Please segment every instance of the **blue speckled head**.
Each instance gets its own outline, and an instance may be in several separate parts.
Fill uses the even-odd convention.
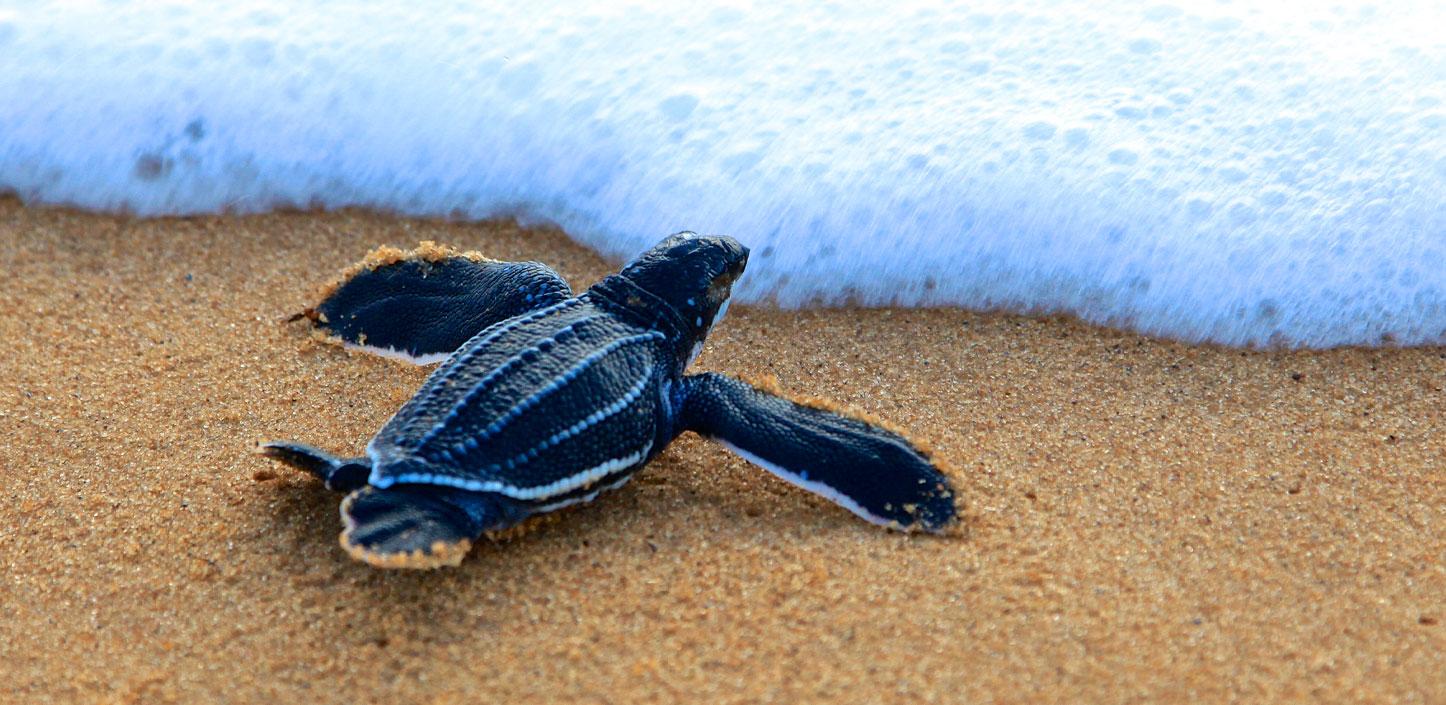
[[[749,250],[736,240],[726,236],[705,236],[683,231],[669,237],[639,256],[624,268],[620,274],[672,306],[689,327],[694,341],[701,342],[715,322],[721,318],[731,294],[732,285],[743,272],[748,260]]]

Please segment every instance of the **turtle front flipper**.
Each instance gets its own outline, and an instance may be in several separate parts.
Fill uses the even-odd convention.
[[[513,525],[530,513],[529,509],[502,496],[431,486],[395,485],[386,489],[364,487],[349,495],[342,503],[341,512],[345,528],[340,537],[340,544],[353,558],[380,568],[428,569],[461,564],[472,544],[484,531],[494,531]]]
[[[957,518],[954,496],[946,477],[932,464],[926,454],[906,438],[873,422],[825,409],[821,403],[793,401],[779,394],[715,372],[684,377],[685,392],[680,426],[719,441],[742,456],[791,483],[830,499],[870,522],[902,530],[941,531]]]
[[[311,474],[324,482],[327,488],[334,491],[350,491],[365,485],[371,468],[370,462],[367,458],[341,459],[307,445],[290,442],[268,442],[260,445],[257,449],[261,454],[280,461]]]
[[[319,304],[303,313],[317,328],[340,339],[344,344],[417,364],[440,362],[474,335],[493,324],[571,298],[570,286],[553,269],[536,262],[511,263],[491,260],[472,252],[461,252],[426,242],[411,252],[388,247],[379,248],[344,272],[340,281],[328,286]]]

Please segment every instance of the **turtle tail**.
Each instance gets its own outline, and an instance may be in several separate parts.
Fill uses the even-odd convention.
[[[289,442],[268,442],[258,446],[259,453],[311,474],[324,482],[327,488],[334,491],[350,491],[366,486],[372,463],[366,458],[342,459],[307,445]]]

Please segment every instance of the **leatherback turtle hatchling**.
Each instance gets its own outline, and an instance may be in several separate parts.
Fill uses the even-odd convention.
[[[330,489],[344,491],[342,546],[355,558],[380,567],[425,568],[458,564],[479,536],[515,525],[526,517],[591,500],[602,491],[619,487],[685,429],[716,440],[789,482],[833,500],[868,521],[903,530],[940,531],[955,519],[956,509],[949,483],[917,445],[874,422],[828,409],[825,403],[790,400],[773,391],[716,373],[684,375],[712,326],[723,316],[734,282],[743,271],[750,251],[730,237],[675,234],[576,297],[558,274],[542,264],[501,262],[428,244],[410,253],[383,248],[349,270],[307,315],[315,325],[349,345],[419,363],[443,362],[368,444],[365,457],[343,459],[304,445],[279,441],[261,445],[261,453],[314,474]]]

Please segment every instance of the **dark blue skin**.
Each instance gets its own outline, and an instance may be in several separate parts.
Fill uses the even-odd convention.
[[[748,250],[733,239],[683,233],[666,239],[576,298],[558,275],[541,264],[480,261],[459,255],[408,259],[358,271],[308,313],[317,325],[349,343],[424,360],[452,353],[368,445],[367,457],[345,460],[296,443],[265,443],[263,453],[315,474],[332,489],[345,491],[343,545],[358,559],[383,567],[431,567],[459,562],[473,539],[508,527],[532,515],[586,500],[621,484],[685,429],[714,438],[785,479],[837,502],[866,519],[898,529],[939,531],[955,519],[955,505],[947,480],[909,440],[868,421],[798,402],[719,374],[684,375],[747,264]]]

